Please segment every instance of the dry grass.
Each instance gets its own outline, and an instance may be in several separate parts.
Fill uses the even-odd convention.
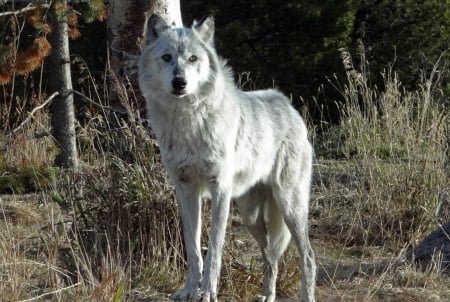
[[[359,68],[355,67],[348,52],[343,49],[342,54],[348,80],[342,85],[336,85],[345,99],[340,107],[341,123],[328,131],[319,141],[323,142],[328,156],[316,164],[317,179],[312,201],[313,235],[318,241],[317,249],[323,260],[324,270],[328,273],[327,278],[339,294],[340,298],[322,298],[326,301],[443,301],[449,300],[448,280],[439,273],[439,266],[424,272],[404,263],[405,252],[413,248],[415,243],[440,224],[450,220],[450,206],[448,198],[450,191],[449,155],[450,114],[444,96],[435,85],[435,74],[424,77],[420,86],[416,91],[406,91],[393,71],[388,69],[384,75],[384,88],[371,87],[367,72],[368,65],[361,51]],[[329,160],[330,153],[341,159]]]
[[[351,203],[353,220],[348,230],[353,238],[347,237],[350,242],[359,241],[368,244],[383,244],[387,241],[394,246],[402,246],[406,241],[418,238],[436,227],[437,223],[445,223],[450,219],[449,202],[445,199],[449,192],[449,145],[449,111],[445,107],[444,98],[433,84],[434,73],[424,79],[418,90],[411,92],[404,90],[395,73],[389,69],[384,75],[385,88],[381,91],[371,87],[365,70],[367,66],[363,55],[360,70],[355,69],[347,52],[343,51],[343,57],[348,77],[342,91],[346,101],[341,107],[342,120],[339,126],[340,138],[338,149],[353,166],[346,168],[346,177],[340,181],[348,189],[353,191]]]
[[[346,51],[342,54],[348,76],[344,84],[335,84],[345,99],[341,106],[341,123],[327,129],[314,138],[318,152],[311,205],[311,235],[318,258],[319,276],[317,291],[318,301],[448,301],[450,297],[449,279],[439,273],[439,266],[423,271],[404,261],[405,252],[439,223],[449,221],[449,111],[432,75],[427,76],[416,91],[406,91],[393,71],[386,71],[384,87],[378,88],[370,86],[363,55],[359,67],[355,67]],[[139,114],[132,108],[127,108],[128,118],[122,119],[111,113],[106,103],[101,108],[93,105],[85,113],[84,122],[77,127],[82,166],[80,173],[72,174],[62,171],[51,173],[37,183],[41,190],[26,201],[18,194],[0,199],[0,301],[10,301],[158,301],[164,300],[183,282],[185,267],[180,221],[173,191],[160,167],[157,151],[147,129],[139,121]],[[224,301],[249,301],[261,290],[262,264],[257,245],[245,230],[239,218],[232,214],[224,259],[220,292]],[[21,173],[26,158],[37,176],[52,162],[54,149],[51,139],[24,140],[17,136],[14,140],[2,138],[9,148],[1,154],[4,160],[1,173]],[[291,246],[281,264],[278,284],[280,301],[292,301],[299,284],[299,259]],[[48,127],[46,113],[42,110],[24,132],[24,137]],[[104,103],[96,90],[89,95],[97,95],[96,104]],[[203,217],[208,218],[209,207],[205,206]],[[203,242],[206,247],[207,234],[205,230]],[[205,218],[205,228],[211,222]]]

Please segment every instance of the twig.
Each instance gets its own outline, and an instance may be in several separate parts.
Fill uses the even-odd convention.
[[[54,92],[45,102],[40,105],[36,107],[29,113],[27,118],[17,127],[10,132],[9,134],[14,134],[24,126],[32,117],[35,113],[37,111],[41,109],[50,103],[54,98],[60,94],[59,92]]]
[[[79,96],[86,101],[87,101],[95,105],[100,107],[101,108],[106,109],[110,109],[110,107],[108,106],[103,105],[97,102],[96,102],[84,94],[76,90],[71,89],[73,90],[69,91]]]
[[[51,292],[45,293],[39,296],[32,298],[24,300],[19,301],[21,302],[29,302],[38,300],[46,296],[56,294],[69,289],[77,286],[81,284],[81,282],[78,282],[78,283],[71,285],[67,287],[62,288]]]
[[[18,15],[26,12],[32,10],[36,9],[36,6],[32,4],[30,4],[25,7],[21,9],[13,11],[9,11],[3,12],[0,13],[0,17],[3,17],[13,15]],[[41,4],[42,7],[47,8],[50,6],[47,4]]]

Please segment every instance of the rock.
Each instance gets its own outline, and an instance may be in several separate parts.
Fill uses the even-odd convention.
[[[420,266],[424,270],[431,267],[436,267],[442,272],[450,275],[450,222],[440,226],[434,231],[423,239],[423,240],[413,251],[410,259]]]

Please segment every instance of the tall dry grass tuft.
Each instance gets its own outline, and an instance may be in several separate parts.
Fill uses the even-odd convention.
[[[351,55],[344,49],[340,50],[347,76],[345,84],[338,88],[344,99],[340,105],[341,123],[330,132],[334,134],[328,147],[333,146],[336,154],[340,154],[346,159],[347,171],[346,179],[339,179],[351,192],[345,199],[349,199],[350,213],[343,214],[342,223],[346,231],[342,233],[348,243],[385,244],[400,247],[403,243],[420,237],[438,224],[450,220],[450,208],[446,197],[450,193],[448,185],[450,181],[449,156],[450,112],[445,106],[445,97],[436,85],[438,70],[442,62],[437,63],[431,74],[422,77],[419,87],[416,91],[409,91],[403,87],[396,73],[389,67],[383,74],[383,87],[377,87],[371,84],[368,70],[369,66],[364,56],[364,49],[360,46],[360,65],[355,68]]]
[[[170,292],[181,283],[185,264],[178,209],[174,197],[173,189],[169,186],[160,164],[155,144],[143,119],[139,115],[138,111],[128,106],[126,114],[116,114],[105,104],[100,110],[86,113],[87,121],[79,130],[79,141],[81,158],[84,162],[82,174],[70,176],[55,186],[54,193],[68,206],[73,207],[75,216],[74,224],[76,239],[80,247],[77,251],[77,257],[81,272],[92,283],[103,289],[104,282],[111,283],[115,280],[117,289],[122,288],[129,294],[134,290],[144,295],[156,292]],[[123,103],[130,104],[129,100],[123,99]],[[95,103],[102,103],[100,99]]]

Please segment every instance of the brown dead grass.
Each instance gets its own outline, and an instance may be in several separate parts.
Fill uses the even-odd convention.
[[[424,272],[404,261],[405,252],[440,223],[450,219],[450,207],[445,196],[450,195],[448,186],[450,182],[448,148],[449,114],[429,77],[417,91],[405,92],[394,73],[385,75],[386,87],[380,91],[370,85],[364,73],[350,63],[348,53],[344,53],[348,78],[340,89],[347,101],[341,106],[343,120],[340,125],[321,130],[321,136],[312,134],[317,152],[310,214],[311,236],[319,267],[317,293],[317,301],[397,301],[450,301],[450,279],[439,272],[438,266]],[[39,301],[47,299],[54,301],[164,301],[182,283],[186,269],[179,216],[172,189],[161,169],[158,153],[147,129],[134,121],[140,118],[133,108],[127,108],[129,120],[120,119],[101,106],[100,110],[86,113],[87,122],[80,126],[78,136],[83,162],[81,174],[71,174],[63,171],[37,194],[25,200],[21,194],[0,198],[0,301]],[[256,243],[250,236],[233,210],[228,233],[220,286],[220,300],[225,301],[250,301],[262,290],[262,260]],[[8,161],[1,169],[22,165],[24,158],[39,166],[51,163],[53,149],[51,137],[41,141],[12,140],[1,158]],[[278,285],[279,301],[294,301],[299,289],[299,260],[292,245],[281,263]],[[30,125],[23,137],[42,128],[48,119],[43,111],[36,117],[37,125]],[[205,227],[209,227],[208,206],[204,206]],[[208,237],[205,230],[203,243]],[[94,102],[101,105],[101,98]]]

